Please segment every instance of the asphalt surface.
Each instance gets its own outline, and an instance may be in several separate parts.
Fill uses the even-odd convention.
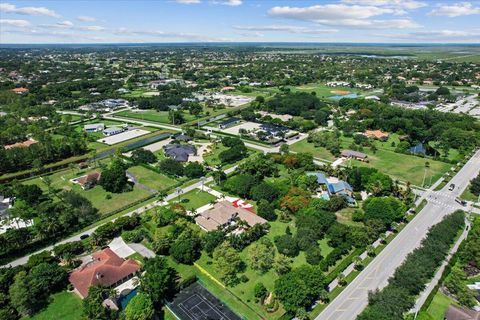
[[[455,197],[460,196],[468,185],[470,180],[477,175],[480,169],[480,149],[451,180],[444,188],[437,192],[427,190],[423,196],[429,203],[417,215],[367,267],[332,301],[315,320],[351,320],[356,318],[368,304],[368,292],[385,287],[396,269],[404,260],[407,254],[417,248],[431,226],[441,221],[444,216],[458,209],[469,210],[455,202]],[[447,190],[452,182],[457,187],[452,191]]]

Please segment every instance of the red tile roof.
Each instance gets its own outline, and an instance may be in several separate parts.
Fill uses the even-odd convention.
[[[80,177],[76,179],[76,182],[82,186],[83,186],[89,182],[95,182],[95,183],[99,181],[101,174],[100,172],[93,172],[86,175]]]
[[[4,147],[5,149],[22,148],[28,147],[31,145],[38,143],[39,142],[31,138],[23,142],[19,142],[14,144],[9,145],[5,145]]]
[[[22,88],[24,87],[20,88],[15,88],[10,91],[13,91],[14,93],[21,94],[26,93],[30,91],[26,88]]]
[[[367,137],[371,137],[379,139],[388,138],[389,136],[389,134],[384,132],[380,130],[367,130],[365,133],[365,134]]]
[[[69,280],[84,299],[87,296],[89,287],[93,285],[100,285],[108,287],[136,272],[140,269],[140,265],[133,260],[125,260],[116,254],[109,248],[94,253],[92,261],[86,263],[81,266],[70,274]]]

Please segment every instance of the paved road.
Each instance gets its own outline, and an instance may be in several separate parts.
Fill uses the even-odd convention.
[[[470,228],[470,220],[466,219],[465,227],[461,235],[457,240],[454,245],[449,252],[448,255],[444,261],[441,266],[437,271],[433,278],[422,292],[417,299],[414,308],[411,310],[414,314],[418,313],[430,294],[435,288],[439,282],[447,265],[452,257],[458,249],[461,243],[467,238],[468,232]]]
[[[123,216],[130,216],[136,213],[141,214],[148,210],[152,208],[161,205],[165,205],[169,201],[179,196],[180,195],[188,192],[202,186],[202,183],[208,184],[213,181],[213,177],[207,177],[204,182],[200,181],[190,185],[181,189],[178,189],[173,192],[169,194],[164,198],[163,202],[155,201],[145,206],[129,212]],[[1,267],[15,266],[22,265],[27,263],[30,256],[41,252],[45,250],[52,250],[55,245],[66,243],[68,242],[79,241],[81,235],[90,235],[100,226],[96,226],[89,229],[79,234],[60,241],[53,245],[44,248],[31,254],[25,256],[17,259]],[[234,166],[224,171],[227,175],[228,174],[234,171],[238,166]],[[115,219],[110,220],[115,222]]]
[[[466,209],[455,202],[454,198],[462,194],[471,179],[478,174],[480,167],[480,149],[440,192],[429,190],[422,196],[429,202],[424,208],[364,270],[329,304],[320,315],[314,319],[319,320],[351,320],[356,318],[368,304],[368,292],[385,287],[389,278],[405,259],[406,255],[418,247],[430,227],[439,222],[446,215],[457,209]],[[457,186],[454,191],[448,191],[448,186],[451,182]]]

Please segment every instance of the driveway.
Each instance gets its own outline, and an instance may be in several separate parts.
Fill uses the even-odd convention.
[[[142,244],[138,243],[129,243],[128,246],[133,250],[138,253],[142,256],[146,258],[151,258],[156,256],[154,252],[151,250],[147,248]]]

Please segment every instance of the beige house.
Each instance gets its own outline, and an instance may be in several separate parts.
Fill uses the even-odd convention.
[[[251,227],[257,224],[264,224],[268,221],[244,208],[236,207],[231,203],[227,201],[222,201],[217,203],[216,203],[212,209],[205,211],[195,218],[196,223],[205,231],[212,231],[217,229],[220,227],[225,228],[231,225],[235,225],[236,221],[239,220],[246,222]]]

